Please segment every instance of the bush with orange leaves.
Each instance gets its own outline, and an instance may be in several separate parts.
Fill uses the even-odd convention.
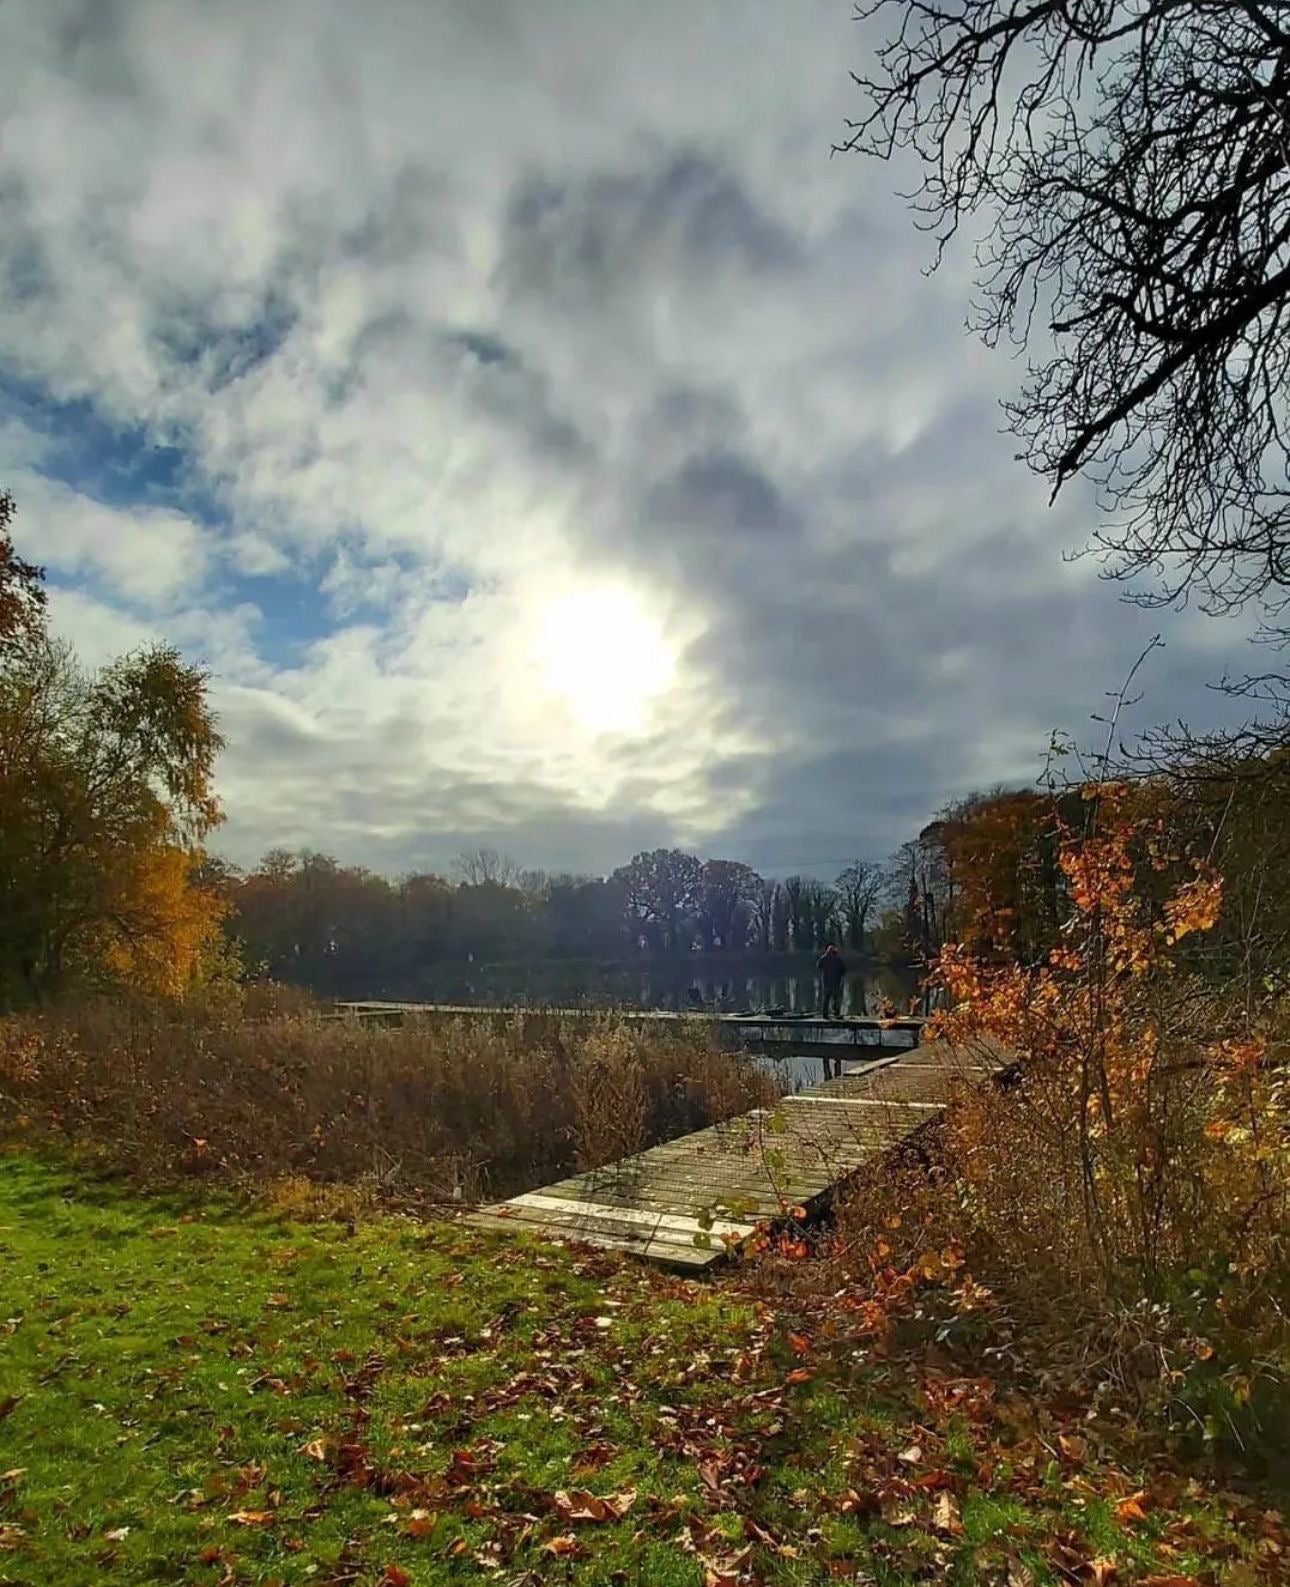
[[[1183,1274],[1222,1261],[1232,1278],[1259,1284],[1284,1270],[1290,1204],[1290,1115],[1286,1043],[1275,1012],[1236,1004],[1181,965],[1178,943],[1215,926],[1222,904],[1222,879],[1203,863],[1179,861],[1129,786],[1105,785],[1088,790],[1090,818],[1084,832],[1061,831],[1059,857],[1069,911],[1061,942],[1039,968],[986,963],[959,946],[945,949],[936,973],[948,1005],[940,1026],[956,1042],[990,1037],[1021,1055],[1018,1083],[1013,1089],[972,1092],[949,1115],[948,1147],[976,1235],[1008,1269],[1050,1279],[1071,1297],[1159,1296]],[[1151,873],[1171,878],[1165,888],[1142,884]]]

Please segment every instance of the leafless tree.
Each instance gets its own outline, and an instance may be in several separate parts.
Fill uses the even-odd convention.
[[[912,204],[941,247],[969,220],[980,233],[978,327],[990,341],[1009,336],[1030,348],[1029,377],[1007,411],[1028,462],[1058,490],[1079,473],[1099,484],[1108,521],[1095,541],[1113,578],[1148,577],[1130,593],[1143,602],[1193,598],[1216,612],[1255,602],[1274,641],[1290,641],[1290,439],[1287,435],[1290,309],[1290,8],[1263,0],[865,0],[857,15],[886,34],[870,69],[855,77],[866,102],[839,147],[885,158],[911,152],[922,167]],[[1264,688],[1285,705],[1285,683],[1274,673]]]
[[[518,884],[521,874],[520,868],[511,857],[492,848],[482,847],[476,850],[465,852],[458,856],[453,867],[458,879],[467,885],[476,886],[491,884],[506,887],[512,887]]]
[[[848,946],[858,950],[864,947],[868,922],[886,884],[886,876],[881,866],[867,860],[857,860],[843,870],[836,879],[840,910],[845,928]]]

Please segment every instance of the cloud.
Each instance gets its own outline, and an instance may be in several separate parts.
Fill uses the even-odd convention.
[[[89,498],[63,484],[26,469],[9,470],[6,477],[22,508],[14,529],[17,546],[56,575],[98,579],[113,594],[147,609],[164,606],[203,583],[210,547],[198,524],[176,511],[144,505],[123,509]]]
[[[1089,564],[1062,560],[1097,524],[1091,500],[1074,489],[1054,508],[1014,461],[995,406],[1016,368],[963,333],[971,263],[962,250],[927,279],[928,249],[894,195],[902,171],[827,156],[854,99],[847,71],[873,42],[833,0],[645,7],[369,4],[50,0],[0,10],[0,92],[8,109],[0,257],[0,467],[19,496],[21,545],[56,576],[55,620],[95,659],[164,633],[209,666],[229,748],[221,767],[229,850],[242,860],[275,843],[308,844],[395,872],[489,842],[534,863],[603,870],[640,845],[679,840],[780,869],[820,870],[890,849],[956,792],[1034,773],[1053,727],[1082,728],[1157,626],[1170,642],[1147,676],[1143,718],[1220,710],[1202,683],[1238,660],[1249,625],[1124,609]],[[667,648],[667,683],[615,726],[597,707],[642,674],[632,644]],[[635,614],[589,648],[576,632],[553,666],[551,625],[603,610]]]

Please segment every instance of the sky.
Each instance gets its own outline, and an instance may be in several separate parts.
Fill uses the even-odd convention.
[[[533,867],[603,874],[641,848],[672,843],[783,873],[831,875],[854,857],[882,859],[954,796],[1038,775],[1054,730],[1095,738],[1093,722],[1152,633],[1166,640],[1146,668],[1132,722],[1216,722],[1223,704],[1206,684],[1245,665],[1241,622],[1128,607],[1077,551],[1099,522],[1083,485],[1057,500],[1017,462],[998,407],[1023,366],[967,334],[973,259],[964,245],[930,274],[931,246],[898,196],[910,170],[829,153],[860,105],[851,78],[875,46],[844,0],[534,0],[120,0],[18,0],[0,7],[0,480],[18,498],[17,547],[48,569],[54,624],[92,664],[160,638],[208,668],[223,733],[221,852],[247,866],[271,846],[312,847],[389,874],[448,867],[461,851],[490,845]]]

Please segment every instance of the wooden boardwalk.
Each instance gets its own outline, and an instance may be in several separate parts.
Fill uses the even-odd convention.
[[[339,1017],[391,1023],[412,1019],[508,1019],[525,1015],[566,1019],[588,1019],[610,1014],[629,1023],[649,1027],[699,1022],[712,1025],[723,1040],[743,1045],[791,1045],[812,1048],[906,1046],[917,1041],[926,1019],[918,1015],[865,1015],[831,1019],[808,1015],[757,1013],[715,1013],[699,1009],[682,1012],[660,1010],[602,1009],[584,1006],[564,1008],[486,1006],[362,1000],[337,1002],[334,1007]],[[897,1039],[889,1044],[886,1033],[891,1033]]]
[[[941,1113],[955,1085],[985,1083],[1006,1064],[1002,1055],[984,1049],[967,1052],[937,1041],[874,1061],[824,1084],[785,1097],[776,1109],[758,1111],[472,1213],[469,1221],[491,1228],[522,1228],[541,1235],[627,1251],[667,1266],[694,1271],[709,1267],[763,1223],[798,1205],[814,1211],[859,1167],[917,1132]]]

